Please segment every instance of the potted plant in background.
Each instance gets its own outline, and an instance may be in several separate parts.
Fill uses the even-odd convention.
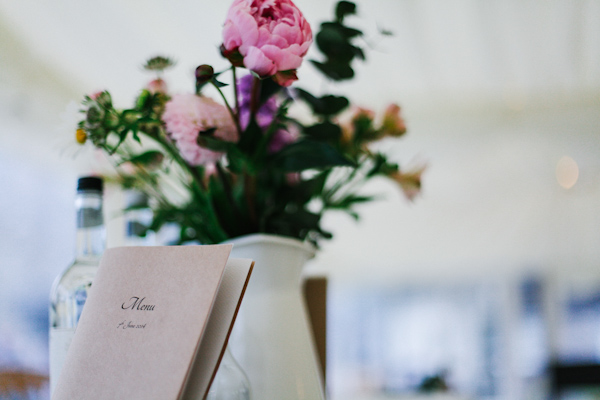
[[[153,57],[144,67],[158,75],[138,95],[132,108],[116,109],[107,90],[84,97],[81,110],[83,115],[76,134],[78,143],[89,143],[105,152],[115,167],[115,179],[125,188],[138,190],[148,196],[153,218],[146,230],[157,231],[167,223],[174,223],[180,228],[176,244],[233,242],[235,256],[254,258],[256,265],[235,330],[242,332],[234,337],[247,342],[240,350],[239,358],[249,376],[255,396],[262,399],[323,398],[314,351],[300,294],[300,272],[305,261],[312,256],[320,241],[333,237],[321,225],[323,214],[334,210],[343,211],[358,219],[354,206],[372,201],[374,197],[360,193],[361,185],[375,177],[386,177],[398,183],[410,200],[420,189],[422,168],[404,172],[384,154],[372,149],[371,144],[383,139],[402,137],[406,130],[398,105],[390,105],[378,121],[372,111],[351,106],[347,97],[330,94],[314,95],[296,86],[296,72],[313,41],[312,29],[300,11],[290,0],[234,0],[225,20],[221,53],[232,66],[221,73],[203,63],[195,71],[195,91],[185,94],[170,94],[162,73],[174,63],[166,57]],[[354,3],[342,1],[337,4],[333,20],[322,23],[314,39],[323,59],[309,61],[330,81],[350,80],[354,77],[352,62],[365,57],[362,48],[355,43],[363,32],[345,24],[345,18],[357,11]],[[297,103],[306,104],[312,113],[308,121],[294,118],[289,110]],[[218,94],[218,101],[206,95],[208,86]],[[345,119],[340,116],[349,109],[352,115]]]

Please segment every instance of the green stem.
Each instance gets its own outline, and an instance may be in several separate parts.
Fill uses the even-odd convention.
[[[235,201],[232,188],[227,176],[223,168],[219,162],[216,163],[217,174],[222,184],[227,198],[230,203],[234,213],[241,223],[242,219],[243,221],[243,216]]]
[[[209,198],[208,188],[203,178],[195,167],[189,165],[182,157],[177,149],[165,138],[164,134],[155,136],[147,135],[151,138],[165,149],[180,166],[189,173],[195,184],[190,188],[196,193],[196,197],[202,202],[206,209],[204,216],[206,223],[202,228],[207,231],[212,231],[211,237],[215,243],[219,243],[227,239],[228,236],[223,229],[216,216],[216,212]]]
[[[246,201],[248,206],[250,222],[252,226],[257,227],[258,225],[258,220],[255,207],[256,207],[255,196],[256,198],[256,182],[254,178],[246,172],[245,172],[243,176],[244,182],[244,192]]]
[[[236,67],[232,65],[232,71],[233,85],[234,91],[235,107],[236,113],[235,111],[236,116],[236,120],[239,122],[240,109],[239,106],[239,98],[238,89],[237,78]]]
[[[354,190],[352,187],[357,185],[357,181],[354,181],[354,179],[360,170],[363,163],[359,163],[357,167],[352,169],[351,173],[346,177],[337,181],[330,189],[326,190],[323,196],[324,203],[329,203],[332,198],[340,191],[345,188],[346,196],[349,191]],[[364,175],[363,178],[358,181],[362,186],[367,179]]]
[[[259,144],[257,147],[258,150],[254,157],[256,161],[257,160],[262,158],[266,152],[268,145],[273,137],[277,130],[278,125],[282,116],[282,110],[286,109],[288,104],[293,101],[289,98],[284,100],[273,120],[267,129],[262,136]]]
[[[224,94],[220,87],[213,81],[211,81],[211,82],[218,92],[222,98],[225,104],[226,108],[227,108],[234,123],[238,132],[238,137],[241,137],[242,131],[241,126],[239,120],[239,118],[237,118],[236,114],[231,107]],[[237,95],[236,97],[236,102],[237,100]]]
[[[251,98],[250,107],[251,117],[255,116],[258,110],[260,101],[260,92],[261,86],[260,79],[255,76],[253,78],[251,93]]]

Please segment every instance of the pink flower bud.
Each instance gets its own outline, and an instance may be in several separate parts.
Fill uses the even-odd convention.
[[[385,135],[397,137],[403,135],[407,130],[405,122],[401,116],[401,109],[398,105],[394,104],[390,104],[387,108],[384,115],[382,126]]]
[[[103,92],[104,91],[96,91],[89,95],[90,99],[95,100],[97,100]]]
[[[165,81],[159,78],[148,83],[147,88],[149,92],[153,94],[160,93],[167,93],[167,85]]]
[[[405,196],[409,201],[413,201],[416,196],[420,193],[421,189],[421,185],[422,175],[426,168],[425,164],[412,169],[407,172],[395,171],[389,174],[389,177],[395,181],[399,184]]]
[[[196,83],[199,84],[204,84],[210,81],[214,76],[214,71],[213,67],[209,65],[204,64],[197,67],[195,73]]]

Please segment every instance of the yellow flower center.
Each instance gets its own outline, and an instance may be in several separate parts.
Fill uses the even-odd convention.
[[[79,144],[83,144],[85,143],[87,139],[87,135],[84,129],[82,129],[80,128],[76,130],[76,136],[75,134],[76,140]]]

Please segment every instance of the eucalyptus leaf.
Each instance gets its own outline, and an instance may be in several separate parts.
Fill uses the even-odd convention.
[[[351,39],[363,35],[363,32],[360,30],[346,26],[338,22],[325,22],[320,25],[327,29],[334,29],[342,35],[347,39]]]
[[[337,114],[349,106],[349,102],[347,98],[342,96],[326,95],[320,98],[316,97],[302,89],[297,89],[297,93],[301,99],[307,102],[315,114],[326,116],[332,116]]]
[[[322,123],[316,124],[309,127],[305,128],[304,132],[310,137],[315,140],[321,141],[332,142],[337,142],[341,136],[342,132],[341,128],[337,125],[328,121]]]
[[[310,60],[312,64],[316,67],[323,73],[331,79],[338,81],[352,79],[354,76],[354,72],[348,63],[336,63],[332,62],[322,63],[314,60]]]
[[[354,164],[335,149],[335,148],[325,142],[321,142],[307,139],[290,144],[277,153],[273,161],[274,165],[288,172],[296,172],[313,169],[322,169],[339,166],[351,166]]]
[[[329,25],[321,29],[321,31],[316,35],[316,42],[319,49],[326,55],[327,59],[339,62],[349,62],[354,58],[355,54],[352,46],[341,30]]]
[[[344,0],[337,3],[335,12],[337,20],[341,22],[343,21],[344,17],[348,16],[349,15],[356,14],[356,4],[352,2]]]

